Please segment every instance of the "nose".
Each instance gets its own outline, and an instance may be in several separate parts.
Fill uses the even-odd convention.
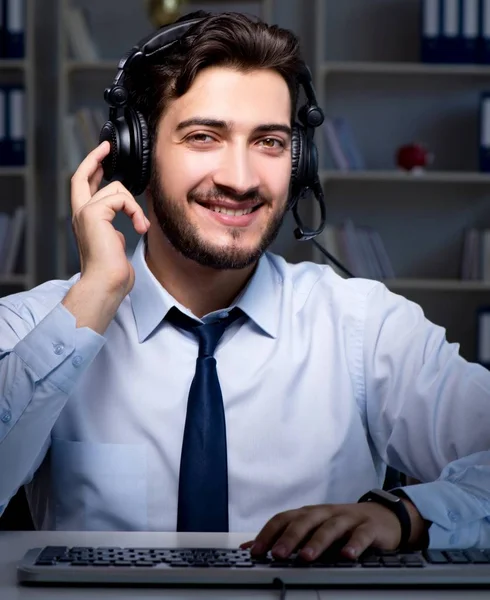
[[[259,174],[250,153],[248,148],[239,144],[230,144],[227,148],[223,150],[222,159],[214,174],[213,180],[216,186],[230,190],[236,195],[245,195],[258,189],[260,184]]]

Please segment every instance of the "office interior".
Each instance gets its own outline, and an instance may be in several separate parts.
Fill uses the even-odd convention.
[[[320,155],[319,171],[327,209],[327,229],[316,239],[356,275],[384,281],[390,289],[420,304],[429,319],[445,328],[449,341],[459,344],[464,358],[490,364],[487,317],[490,309],[490,174],[485,151],[490,144],[490,134],[485,131],[486,92],[490,93],[490,67],[486,61],[484,33],[477,14],[474,35],[466,40],[461,30],[443,39],[445,45],[439,55],[429,55],[436,36],[424,33],[424,3],[418,0],[287,0],[195,1],[167,3],[181,13],[202,9],[217,12],[230,10],[255,14],[298,33],[327,122],[315,133]],[[24,55],[0,58],[0,94],[23,88],[23,156],[13,158],[4,147],[4,162],[0,167],[0,212],[10,219],[0,232],[0,296],[5,296],[29,289],[49,279],[65,279],[77,272],[77,253],[70,227],[69,183],[79,155],[89,146],[94,125],[108,115],[102,92],[112,82],[118,61],[132,45],[155,28],[159,3],[145,0],[41,0],[23,0]],[[271,250],[294,262],[305,260],[329,263],[311,242],[298,242],[293,235],[294,219],[289,213]],[[0,520],[0,529],[30,529],[32,525],[21,490]],[[129,253],[139,239],[126,216],[117,216],[115,225],[125,234]],[[306,199],[300,209],[305,221],[315,226],[319,220],[313,199]],[[83,19],[85,36],[75,41],[78,19]],[[14,128],[3,123],[4,142]],[[15,253],[8,247],[15,242]]]

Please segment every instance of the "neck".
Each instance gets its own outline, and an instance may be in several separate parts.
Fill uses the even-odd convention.
[[[228,307],[245,286],[254,271],[256,263],[244,269],[234,270],[219,270],[203,266],[191,260],[186,258],[175,249],[161,232],[152,232],[151,227],[147,235],[146,253],[145,257],[148,267],[158,281],[174,299],[187,308],[191,310],[193,314],[200,318],[208,313]]]

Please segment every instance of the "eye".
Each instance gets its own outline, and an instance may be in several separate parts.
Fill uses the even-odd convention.
[[[270,137],[260,140],[260,142],[265,148],[270,149],[282,149],[286,146],[285,145],[283,141],[275,138]]]
[[[187,137],[186,140],[187,141],[195,142],[199,144],[205,144],[215,140],[214,139],[214,138],[208,134],[202,133],[195,133],[197,134],[192,134]]]

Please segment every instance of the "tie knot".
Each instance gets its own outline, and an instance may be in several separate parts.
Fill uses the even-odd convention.
[[[227,317],[207,324],[201,324],[183,313],[174,306],[168,313],[166,319],[174,325],[191,332],[195,334],[199,341],[199,357],[209,357],[213,356],[216,348],[226,328],[243,313],[238,307],[231,310]]]

